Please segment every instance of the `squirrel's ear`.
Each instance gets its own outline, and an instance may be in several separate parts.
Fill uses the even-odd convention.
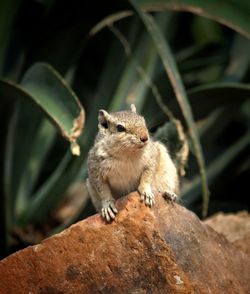
[[[130,107],[131,111],[135,113],[136,113],[136,108],[134,104],[131,104]]]
[[[108,128],[108,122],[110,118],[110,115],[107,111],[103,110],[99,110],[98,120],[101,125],[105,128]]]

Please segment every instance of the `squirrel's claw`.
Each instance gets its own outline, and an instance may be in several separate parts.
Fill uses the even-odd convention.
[[[118,210],[116,208],[113,200],[112,200],[105,202],[103,205],[103,207],[101,211],[102,217],[108,222],[112,221],[115,217],[118,212]]]
[[[155,202],[154,195],[152,192],[153,191],[145,191],[141,193],[141,200],[144,201],[145,204],[150,207],[154,205]]]
[[[163,197],[167,200],[171,202],[176,202],[178,198],[178,197],[175,193],[171,192],[164,192],[163,195]]]

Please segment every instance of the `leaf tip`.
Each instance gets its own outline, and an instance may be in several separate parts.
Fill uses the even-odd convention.
[[[78,156],[80,156],[80,147],[75,140],[73,140],[72,139],[71,144],[70,148],[71,146],[71,151],[73,155]]]
[[[74,119],[73,124],[73,128],[72,126],[70,137],[72,138],[76,138],[80,136],[81,135],[84,124],[84,112],[82,108],[78,117]]]

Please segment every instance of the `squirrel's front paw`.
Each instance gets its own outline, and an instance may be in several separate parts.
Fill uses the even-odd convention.
[[[155,199],[154,199],[155,197],[150,187],[146,188],[148,189],[139,189],[139,192],[141,196],[141,200],[145,202],[146,205],[150,207],[155,203]]]
[[[171,192],[164,192],[163,195],[163,197],[167,200],[171,202],[176,202],[178,198],[178,197],[175,193]]]
[[[115,216],[118,212],[118,211],[114,203],[114,200],[107,200],[109,201],[104,201],[102,207],[101,213],[103,218],[108,222],[112,221],[115,217]]]

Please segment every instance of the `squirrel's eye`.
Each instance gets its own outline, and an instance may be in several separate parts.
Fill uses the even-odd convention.
[[[105,122],[101,124],[106,130],[108,127],[108,126],[107,122]]]
[[[124,132],[126,130],[124,126],[119,124],[117,126],[117,131],[120,132]]]

